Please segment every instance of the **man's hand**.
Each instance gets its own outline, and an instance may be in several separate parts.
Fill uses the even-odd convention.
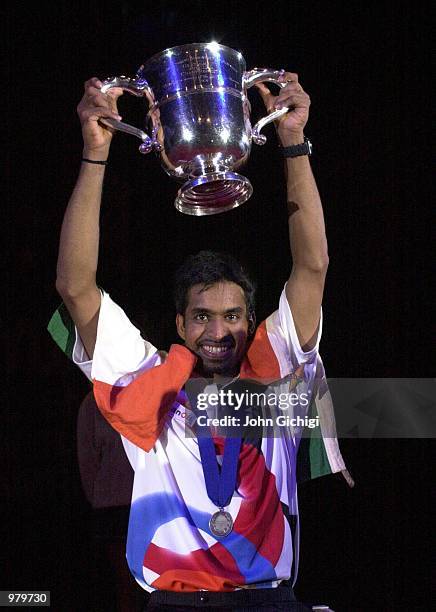
[[[120,88],[112,88],[106,94],[101,92],[102,83],[98,78],[94,77],[89,80],[85,83],[85,92],[77,108],[82,128],[82,132],[84,143],[84,155],[89,157],[106,159],[107,153],[114,131],[100,123],[100,120],[105,117],[121,120],[120,116],[117,109],[117,100],[124,91]]]
[[[274,96],[264,83],[256,84],[266,108],[269,113],[284,107],[289,107],[290,111],[275,122],[278,136],[283,146],[303,142],[303,130],[308,120],[309,114],[310,98],[298,81],[298,74],[287,72],[279,79],[283,82],[288,83],[281,90],[277,96]]]

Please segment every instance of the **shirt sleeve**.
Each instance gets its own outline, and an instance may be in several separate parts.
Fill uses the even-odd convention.
[[[161,360],[156,347],[142,337],[140,332],[130,320],[124,311],[114,302],[106,292],[102,291],[101,303],[98,322],[96,342],[92,361],[88,356],[79,334],[67,311],[66,307],[62,304],[52,317],[48,326],[49,333],[58,345],[90,380],[96,379],[112,385],[125,386],[131,382],[144,371],[160,364]]]
[[[292,313],[286,295],[286,284],[281,294],[279,302],[279,308],[266,319],[266,329],[269,341],[279,362],[280,374],[283,377],[296,370],[299,365],[305,364],[305,371],[311,378],[315,372],[317,358],[322,331],[322,308],[320,311],[320,317],[315,345],[311,350],[305,352],[300,345]]]
[[[322,331],[322,309],[321,309],[316,341],[314,347],[309,351],[303,351],[299,341],[291,309],[286,296],[286,284],[279,299],[279,307],[265,322],[269,342],[272,347],[279,366],[281,376],[284,377],[295,371],[300,365],[304,364],[304,381],[308,392],[312,394],[314,401],[310,404],[312,412],[311,417],[319,416],[319,428],[313,430],[314,434],[303,438],[299,444],[298,455],[298,478],[300,482],[309,479],[318,477],[329,473],[341,471],[351,487],[355,483],[346,469],[340,452],[336,433],[334,412],[332,400],[328,387],[323,364],[319,352],[319,347]]]

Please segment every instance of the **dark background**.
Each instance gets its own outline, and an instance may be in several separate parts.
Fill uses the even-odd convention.
[[[7,362],[3,405],[0,492],[6,501],[2,528],[0,589],[51,589],[54,610],[90,611],[89,591],[111,592],[105,574],[97,585],[90,578],[93,555],[85,527],[90,511],[81,489],[77,465],[75,431],[78,406],[90,385],[53,344],[44,329],[59,300],[54,287],[59,232],[63,213],[79,169],[82,142],[76,110],[86,80],[92,76],[133,75],[141,63],[155,53],[178,44],[215,40],[242,51],[249,69],[260,65],[296,71],[313,104],[306,132],[315,145],[312,164],[323,201],[329,245],[330,263],[324,302],[324,330],[321,351],[329,377],[434,377],[430,327],[432,304],[430,296],[432,259],[429,141],[429,5],[425,2],[328,2],[213,3],[194,0],[190,2],[63,2],[31,5],[26,11],[7,3],[3,21],[8,27],[3,97],[7,102],[5,157],[7,205],[2,207],[4,236],[2,326]],[[171,290],[172,274],[185,255],[206,248],[232,251],[246,266],[258,284],[258,320],[272,312],[290,269],[282,164],[271,125],[265,131],[269,142],[262,148],[255,145],[243,173],[253,182],[254,194],[242,207],[223,215],[195,219],[178,213],[172,205],[178,186],[165,174],[155,157],[139,155],[136,139],[120,133],[113,141],[104,194],[99,282],[146,331],[153,343],[165,349],[176,340]],[[337,612],[352,610],[429,610],[429,565],[424,561],[430,545],[430,440],[344,440],[343,453],[357,484],[351,491],[337,474],[306,484],[299,490],[302,521],[301,559],[297,595],[304,601],[327,601]],[[124,120],[142,126],[142,102],[126,94],[119,102]],[[264,114],[261,103],[251,91],[254,119]]]

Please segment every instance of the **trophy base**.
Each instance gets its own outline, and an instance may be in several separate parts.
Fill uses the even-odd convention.
[[[175,202],[176,209],[185,214],[197,216],[211,215],[225,212],[239,206],[249,199],[253,191],[250,181],[245,177],[233,172],[221,171],[202,175],[185,183],[179,190]]]

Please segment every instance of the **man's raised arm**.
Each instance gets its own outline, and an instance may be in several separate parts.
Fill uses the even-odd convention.
[[[78,106],[77,111],[81,122],[84,145],[83,158],[90,161],[82,161],[79,176],[65,212],[61,232],[57,269],[56,287],[64,302],[77,328],[88,355],[92,358],[95,344],[101,296],[96,283],[99,242],[99,224],[102,190],[105,168],[105,164],[93,163],[107,160],[112,136],[111,131],[100,124],[98,119],[105,117],[120,118],[117,113],[116,100],[123,91],[119,89],[111,89],[109,94],[100,93],[101,83],[96,77],[85,82],[85,92]]]
[[[289,234],[292,257],[292,270],[286,286],[286,294],[292,313],[301,347],[305,351],[309,351],[315,345],[320,317],[320,311],[328,262],[328,253],[323,214],[320,198],[307,155],[286,159],[286,170]],[[273,96],[263,84],[257,86],[269,111],[286,106],[290,107],[290,111],[278,121],[277,132],[282,146],[287,148],[304,142],[304,128],[308,119],[310,100],[298,81],[298,75],[286,72],[283,78],[287,83],[278,96]]]

